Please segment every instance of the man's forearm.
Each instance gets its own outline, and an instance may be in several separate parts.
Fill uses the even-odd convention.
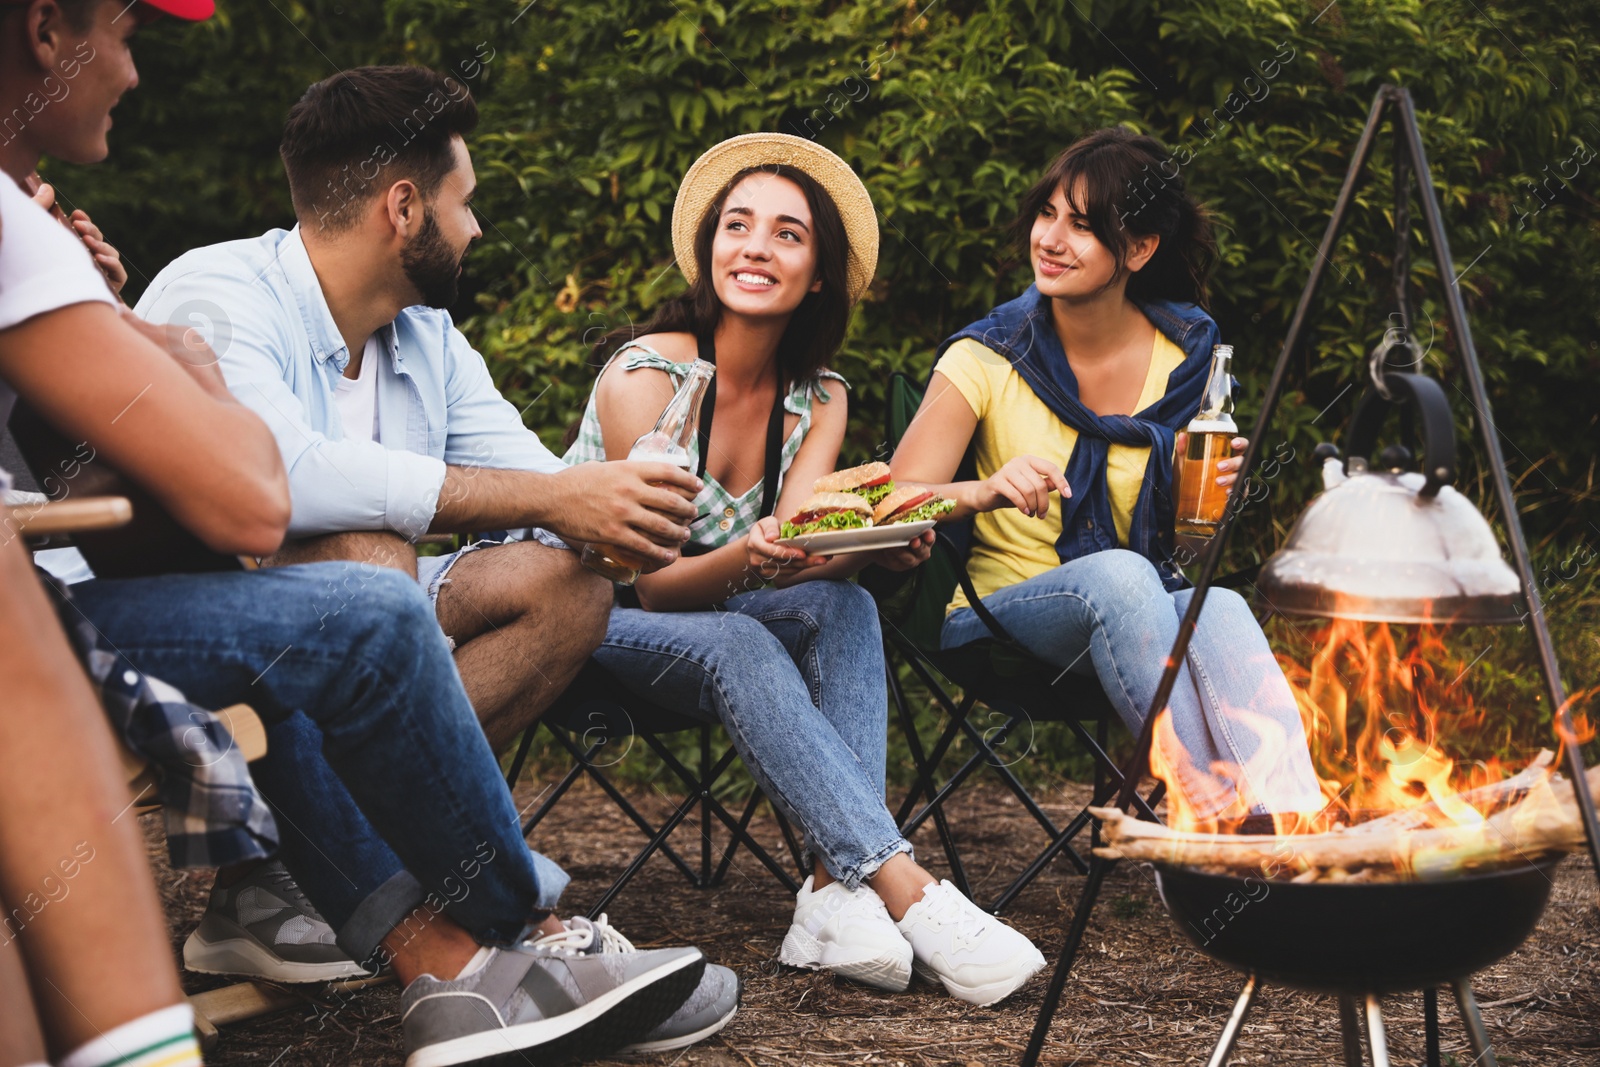
[[[551,514],[551,474],[528,471],[480,467],[447,466],[445,478],[429,529],[432,533],[466,533],[544,525],[557,517]]]

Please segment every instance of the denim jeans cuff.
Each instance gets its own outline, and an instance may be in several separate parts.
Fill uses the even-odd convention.
[[[839,872],[831,872],[848,890],[853,891],[861,885],[864,880],[876,874],[879,869],[897,854],[904,853],[914,858],[914,849],[911,843],[903,838],[899,838],[877,851],[865,861]],[[809,851],[805,858],[808,866],[811,859]]]
[[[538,887],[536,906],[544,911],[554,911],[562,893],[571,880],[569,874],[555,862],[535,851],[530,850],[530,855],[533,865]]]
[[[412,912],[424,903],[426,895],[420,883],[409,871],[401,870],[384,882],[357,906],[350,919],[336,934],[337,945],[355,961],[368,963],[379,950],[382,940]]]

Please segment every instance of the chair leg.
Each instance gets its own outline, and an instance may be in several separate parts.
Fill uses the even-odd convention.
[[[700,728],[700,768],[701,776],[699,793],[701,821],[701,878],[698,888],[708,888],[711,884],[711,814],[709,801],[714,780],[708,780],[705,775],[712,763],[710,751],[710,727],[703,724]]]
[[[1105,795],[1106,766],[1104,761],[1094,758],[1094,794],[1097,798]],[[1097,718],[1095,739],[1099,750],[1103,753],[1109,737],[1109,720],[1104,716]],[[1101,826],[1099,820],[1091,819],[1091,849],[1101,847]]]
[[[1024,715],[1007,714],[1006,723],[994,733],[993,742],[984,736],[968,721],[963,722],[963,730],[982,756],[985,763],[994,770],[1023,806],[1053,840],[1060,832],[1027,790],[994,751],[995,747],[1003,745],[1018,722]]]
[[[970,712],[975,702],[965,698],[955,711],[949,714],[950,720],[943,730],[927,760],[930,773],[926,781],[917,780],[895,814],[896,823],[903,825],[923,792],[924,783],[932,796],[932,770],[942,765],[950,747],[961,732],[961,723]]]
[[[741,839],[747,836],[749,824],[755,811],[763,797],[759,789],[752,789],[744,810],[740,817],[737,830],[733,834],[709,883],[712,887],[721,885],[731,864]]]
[[[522,837],[527,838],[562,797],[585,771],[585,761],[576,761],[536,811],[522,826]],[[592,757],[599,746],[595,746],[587,754]]]
[[[1071,847],[1071,843],[1087,824],[1094,828],[1091,847],[1099,847],[1094,838],[1098,835],[1099,823],[1089,812],[1089,807],[1103,806],[1110,802],[1122,781],[1121,771],[1106,758],[1106,763],[1096,762],[1099,780],[1091,804],[1080,811],[1061,833],[1037,856],[1033,862],[986,910],[997,915],[1012,902],[1018,893],[1043,871],[1058,854],[1065,852],[1069,861],[1082,873],[1088,868],[1080,855]],[[1158,782],[1147,800],[1134,794],[1134,805],[1137,810],[1147,811],[1160,802],[1165,790],[1165,784]]]
[[[979,752],[968,758],[966,762],[940,787],[938,792],[908,820],[901,823],[901,834],[908,839],[933,812],[938,810],[952,792],[958,789],[966,779],[986,762],[983,753]]]
[[[508,788],[514,790],[517,782],[520,778],[526,760],[536,731],[540,724],[536,722],[524,729],[510,768],[507,773],[506,778]]]
[[[921,742],[902,687],[891,662],[886,655],[886,670],[890,690],[905,737],[912,757],[916,778],[909,801],[921,790],[930,796],[934,795],[933,776],[935,768],[928,764]],[[970,896],[970,889],[959,853],[941,805],[933,813],[937,833],[951,873],[951,881],[963,895]]]
[[[700,778],[690,771],[653,735],[646,733],[640,735],[687,788],[698,792],[693,801],[708,807],[712,816],[716,817],[734,836],[735,844],[743,845],[791,892],[798,892],[799,883],[780,866],[763,847],[746,833],[740,831],[738,822],[708,790],[699,788]],[[730,745],[704,777],[705,782],[716,783],[737,756],[737,751]]]
[[[609,797],[647,838],[654,840],[658,835],[658,829],[642,816],[631,803],[610,780],[581,753],[575,742],[559,731],[552,730],[552,734],[583,767]],[[663,838],[657,848],[668,857],[691,884],[696,884],[696,873]],[[690,799],[698,803],[698,797]]]
[[[624,871],[602,895],[589,911],[589,918],[594,919],[605,910],[609,903],[620,892],[656,851],[667,852],[666,840],[700,800],[696,797],[690,797],[679,805],[646,846],[637,854]],[[696,884],[691,871],[689,879],[692,884]]]
[[[804,851],[790,823],[776,805],[772,805],[773,815],[778,824],[795,865],[796,870],[799,874],[802,881],[807,874]]]

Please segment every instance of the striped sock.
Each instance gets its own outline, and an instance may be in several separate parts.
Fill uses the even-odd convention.
[[[69,1053],[59,1061],[58,1067],[201,1067],[202,1059],[193,1032],[193,1008],[185,1002],[149,1014],[117,1027]]]

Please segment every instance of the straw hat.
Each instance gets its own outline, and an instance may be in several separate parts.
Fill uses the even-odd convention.
[[[841,215],[848,243],[847,281],[849,301],[854,305],[871,281],[876,269],[879,241],[876,213],[867,190],[848,163],[813,141],[787,134],[755,133],[727,139],[705,152],[685,174],[675,201],[672,220],[673,245],[678,267],[692,286],[699,274],[694,252],[695,233],[708,208],[734,175],[746,169],[777,164],[805,172],[827,191]]]

